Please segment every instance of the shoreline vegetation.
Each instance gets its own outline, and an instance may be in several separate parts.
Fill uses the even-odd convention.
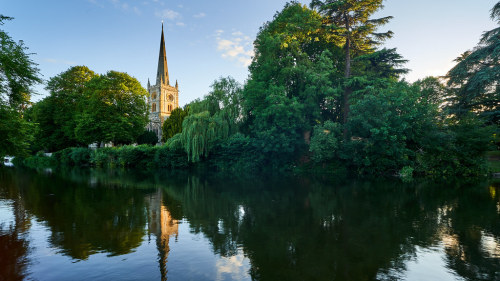
[[[147,105],[148,93],[137,80],[125,73],[110,71],[105,74],[97,74],[84,66],[75,66],[47,81],[48,97],[34,104],[29,103],[29,87],[39,81],[36,68],[29,68],[22,85],[1,90],[10,103],[0,102],[0,130],[3,144],[0,154],[20,156],[16,162],[32,167],[50,165],[184,169],[207,167],[216,171],[253,172],[291,171],[295,172],[345,174],[357,176],[399,176],[405,180],[416,176],[445,177],[478,177],[499,169],[497,162],[500,89],[498,85],[500,69],[500,27],[485,32],[475,48],[462,54],[445,77],[428,77],[411,83],[403,79],[406,60],[394,49],[381,48],[384,41],[394,33],[378,31],[392,16],[375,19],[371,16],[382,8],[382,0],[368,1],[312,0],[310,7],[291,1],[269,21],[262,26],[254,42],[255,55],[249,68],[249,77],[243,85],[229,77],[216,80],[207,95],[173,111],[163,125],[163,145],[157,146],[147,145],[158,142],[151,133],[145,130],[150,110]],[[490,18],[500,24],[500,1],[491,10]],[[116,147],[91,149],[87,148],[92,143],[113,143]],[[52,158],[43,157],[45,152],[54,152]],[[25,65],[34,65],[26,55]],[[0,23],[11,18],[1,17]]]

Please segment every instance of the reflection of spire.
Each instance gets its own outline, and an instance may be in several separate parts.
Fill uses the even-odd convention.
[[[167,280],[167,267],[168,257],[170,249],[169,244],[170,236],[178,236],[178,221],[173,219],[166,206],[162,205],[162,193],[160,189],[157,192],[149,197],[149,208],[150,206],[149,215],[149,231],[156,235],[157,246],[159,253],[159,257],[161,276],[161,280]]]

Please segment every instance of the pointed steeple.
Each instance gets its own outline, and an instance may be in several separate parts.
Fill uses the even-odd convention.
[[[162,23],[162,29],[160,46],[159,57],[157,75],[157,85],[164,84],[169,85],[169,78],[167,62],[165,47],[164,33],[163,28],[163,21]]]

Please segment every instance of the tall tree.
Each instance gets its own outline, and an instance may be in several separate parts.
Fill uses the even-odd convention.
[[[132,143],[143,131],[147,123],[147,115],[148,109],[145,100],[147,96],[147,92],[136,79],[125,73],[110,71],[107,74],[96,77],[89,81],[84,93],[88,102],[82,112],[78,117],[75,132],[77,139],[84,144],[88,144],[96,142],[111,142],[115,144],[123,144]]]
[[[41,82],[36,64],[30,59],[29,54],[22,41],[15,42],[4,30],[0,29],[0,157],[6,155],[19,155],[26,154],[29,142],[32,137],[33,128],[23,117],[23,111],[28,103],[32,92],[31,87],[35,84]],[[0,15],[0,25],[3,25],[6,20],[11,20],[12,18]]]
[[[370,19],[371,15],[383,7],[382,0],[313,0],[309,6],[316,9],[325,17],[323,22],[326,30],[330,32],[333,36],[340,38],[343,42],[345,57],[344,78],[349,79],[352,73],[352,66],[351,62],[353,57],[373,52],[375,46],[379,45],[382,41],[392,36],[393,32],[377,33],[376,31],[378,27],[386,23],[392,18],[391,16],[375,19]],[[343,123],[346,124],[349,117],[350,107],[350,96],[352,92],[352,88],[348,84],[343,94]]]
[[[33,121],[39,124],[39,129],[36,135],[37,144],[43,149],[51,151],[55,151],[70,147],[82,145],[77,139],[75,135],[75,129],[79,112],[81,112],[87,103],[84,94],[87,83],[93,78],[98,76],[86,66],[75,66],[49,79],[46,89],[50,92],[50,96],[35,104],[33,110]]]
[[[339,106],[338,92],[334,91],[337,83],[342,76],[338,66],[342,63],[342,52],[334,38],[322,29],[322,16],[315,11],[295,2],[287,4],[284,9],[276,14],[273,19],[262,27],[254,43],[255,49],[255,56],[249,68],[250,77],[244,91],[244,102],[247,115],[246,130],[270,161],[275,161],[272,165],[282,166],[281,162],[300,157],[301,151],[305,146],[310,132],[314,125],[327,119],[336,119]]]
[[[457,65],[450,70],[447,75],[448,79],[448,85],[453,92],[451,100],[452,103],[451,108],[452,112],[459,116],[464,116],[469,112],[479,113],[493,123],[499,124],[500,118],[500,45],[500,1],[491,10],[490,17],[497,22],[499,26],[490,31],[484,32],[477,46],[472,50],[466,52],[456,59]]]

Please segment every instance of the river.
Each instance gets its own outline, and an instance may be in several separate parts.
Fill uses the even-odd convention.
[[[79,169],[34,171],[8,167],[0,169],[0,280],[335,280],[500,280],[500,184],[493,181],[448,182],[416,181],[409,183],[384,179],[373,181],[304,177],[215,175],[201,173]]]

